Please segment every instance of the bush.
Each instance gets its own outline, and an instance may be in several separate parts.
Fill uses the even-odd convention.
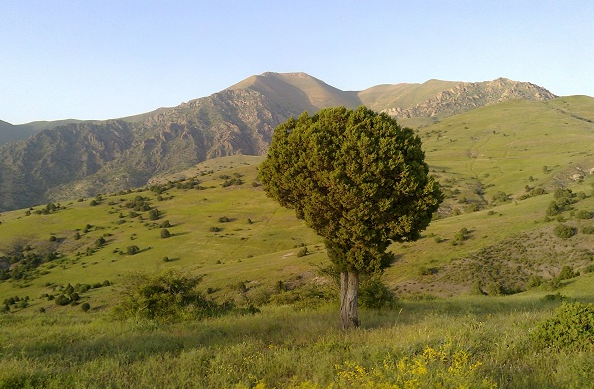
[[[140,250],[138,246],[134,245],[130,246],[128,246],[126,250],[126,254],[130,255],[134,255],[141,251]]]
[[[393,306],[396,300],[394,294],[389,290],[387,286],[378,279],[373,278],[369,280],[361,283],[359,291],[359,302],[363,308],[364,307],[374,309],[379,309],[386,307]]]
[[[505,202],[509,201],[509,197],[506,193],[502,191],[498,191],[493,197],[492,201],[495,202]]]
[[[577,276],[578,274],[569,266],[563,266],[558,277],[559,280],[565,280],[573,278]]]
[[[88,312],[90,309],[90,304],[88,303],[84,303],[81,305],[81,309],[85,312]]]
[[[463,227],[454,237],[454,241],[457,242],[461,242],[469,238],[469,231],[466,229],[468,228]]]
[[[169,270],[160,274],[154,275],[139,274],[128,276],[123,285],[125,285],[121,303],[113,311],[118,318],[139,317],[166,322],[174,322],[189,319],[196,319],[214,316],[232,310],[233,306],[229,302],[218,306],[214,301],[206,300],[196,288],[201,281],[203,277],[187,277],[173,270]]]
[[[576,233],[576,229],[567,225],[563,224],[559,224],[554,228],[554,232],[556,236],[563,239],[567,239],[575,235]]]
[[[63,294],[62,294],[55,298],[55,304],[59,306],[63,306],[67,305],[71,303],[71,301],[68,297]]]
[[[530,288],[535,288],[540,286],[543,282],[543,281],[542,277],[534,275],[530,279],[527,286]]]
[[[579,219],[584,219],[584,220],[593,218],[592,217],[592,212],[585,210],[579,210],[575,215],[576,218]]]
[[[594,226],[584,226],[582,229],[582,233],[585,234],[594,234]]]
[[[305,247],[303,247],[298,251],[297,256],[298,257],[302,257],[307,255],[308,254],[308,250],[307,247],[303,246]]]
[[[167,238],[171,236],[171,234],[168,229],[165,229],[165,228],[161,230],[160,234],[161,238]]]
[[[106,242],[106,240],[102,237],[101,237],[97,239],[95,243],[96,248],[99,248],[103,246]]]
[[[540,323],[533,333],[532,338],[534,343],[538,346],[543,348],[552,347],[557,349],[588,350],[592,349],[592,339],[594,339],[594,304],[585,304],[577,302],[575,303],[563,303],[555,312],[554,316]]]
[[[158,220],[160,215],[160,212],[156,209],[151,209],[149,212],[149,219],[152,220]]]

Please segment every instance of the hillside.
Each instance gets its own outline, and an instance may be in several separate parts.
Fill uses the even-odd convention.
[[[36,132],[28,128],[23,128],[20,126],[15,126],[9,123],[0,120],[0,146],[7,143],[19,141],[25,139]]]
[[[306,110],[313,112],[323,107],[340,105],[355,107],[363,103],[377,110],[384,111],[399,118],[401,124],[416,127],[433,123],[441,119],[479,107],[515,99],[540,101],[555,97],[544,89],[531,84],[502,79],[489,82],[463,83],[432,80],[422,84],[405,84],[377,86],[360,92],[342,91],[304,73],[265,73],[247,79],[218,93],[184,103],[172,108],[160,108],[154,111],[119,119],[99,122],[69,120],[53,122],[36,122],[17,127],[35,134],[28,139],[0,146],[0,211],[20,208],[69,198],[84,197],[146,184],[149,180],[185,169],[197,163],[216,157],[234,155],[261,155],[265,152],[273,130],[281,122]]]
[[[335,285],[322,241],[289,211],[267,198],[257,182],[257,167],[264,157],[239,155],[210,159],[182,171],[157,178],[144,187],[1,213],[0,221],[0,326],[0,342],[6,345],[0,355],[0,385],[8,387],[284,387],[303,388],[380,386],[403,382],[412,387],[471,387],[475,388],[588,387],[592,381],[592,367],[591,320],[594,272],[594,161],[591,98],[581,96],[539,102],[511,101],[476,109],[420,129],[432,173],[438,176],[448,199],[418,242],[392,245],[397,261],[382,275],[382,281],[397,300],[383,309],[367,309],[362,302],[379,297],[361,283],[361,329],[347,332],[338,329]],[[112,310],[126,299],[126,285],[141,274],[162,274],[167,270],[178,270],[184,276],[202,277],[198,288],[204,297],[238,307],[243,313],[170,323],[138,316],[120,320]],[[550,331],[566,340],[569,333],[578,335],[561,344],[546,343]],[[571,234],[558,234],[559,226]]]
[[[532,278],[545,283],[557,276],[564,265],[583,272],[594,259],[594,242],[584,229],[592,228],[594,152],[590,148],[594,127],[587,110],[593,99],[586,97],[571,97],[542,102],[512,101],[486,107],[455,116],[420,130],[431,171],[439,179],[447,198],[434,221],[419,242],[391,247],[399,260],[385,272],[384,281],[399,296],[444,296],[468,293],[478,288],[485,293],[495,293],[491,285],[499,285],[498,294],[530,288]],[[55,205],[3,213],[0,226],[1,248],[6,258],[28,246],[43,259],[51,252],[58,256],[39,267],[20,267],[7,258],[2,266],[14,274],[0,285],[0,293],[10,293],[16,285],[33,297],[47,292],[47,285],[93,284],[107,280],[116,283],[121,275],[131,271],[155,271],[175,267],[194,274],[206,274],[204,286],[216,291],[212,296],[262,302],[273,293],[277,281],[296,289],[313,281],[315,285],[327,285],[331,280],[318,277],[318,266],[328,263],[321,240],[289,211],[281,208],[266,196],[258,185],[256,168],[263,157],[239,155],[208,160],[183,171],[152,180],[148,187],[67,201]],[[560,201],[555,194],[558,189],[570,189],[557,215],[546,215],[551,203]],[[555,235],[554,228],[561,223],[570,226],[578,234],[566,240]],[[158,209],[157,219],[151,220],[149,209],[135,208],[138,195],[152,209]],[[110,304],[112,293],[105,290],[97,295],[95,304]],[[166,227],[173,236],[162,240],[158,234]],[[138,246],[140,253],[125,254],[129,246]],[[307,246],[310,255],[296,256],[302,246]],[[241,282],[247,289],[240,293],[237,287]],[[98,247],[96,241],[102,237],[107,241]]]

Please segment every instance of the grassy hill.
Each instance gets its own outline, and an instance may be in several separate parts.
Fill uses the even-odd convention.
[[[332,300],[333,282],[321,269],[329,263],[320,239],[289,211],[267,198],[257,182],[257,166],[264,157],[237,156],[212,159],[180,173],[153,180],[147,187],[2,213],[0,217],[0,272],[10,268],[13,277],[0,282],[0,300],[16,299],[8,313],[0,314],[2,353],[0,357],[0,383],[6,387],[257,387],[354,387],[399,382],[418,386],[448,383],[445,387],[552,387],[588,387],[592,378],[593,351],[539,346],[534,334],[541,322],[553,316],[562,302],[594,303],[593,277],[594,251],[594,203],[593,98],[578,96],[543,102],[510,101],[468,112],[419,129],[432,173],[438,176],[447,198],[437,216],[418,242],[392,246],[397,259],[381,280],[399,299],[392,309],[362,311],[363,330],[345,334],[337,330],[337,308]],[[187,275],[205,275],[199,288],[217,301],[234,300],[238,306],[258,305],[263,313],[253,316],[234,316],[168,325],[143,319],[114,321],[109,311],[121,300],[128,274],[159,272],[175,268]],[[80,300],[73,305],[59,306],[51,298],[63,292],[69,284],[80,290]],[[561,238],[555,229],[565,225],[576,235]],[[9,262],[18,252],[31,259]],[[84,302],[90,305],[89,313],[79,309]],[[549,212],[552,203],[558,204],[554,215]],[[163,228],[172,235],[162,238]]]
[[[457,295],[481,288],[486,293],[490,284],[497,283],[509,290],[525,290],[533,277],[551,280],[565,264],[577,269],[586,268],[594,253],[591,237],[579,231],[593,224],[591,219],[577,218],[580,211],[594,211],[592,196],[594,153],[590,148],[594,125],[588,120],[586,107],[593,101],[589,97],[572,97],[546,102],[511,101],[475,110],[420,129],[432,173],[439,178],[447,198],[423,239],[414,243],[392,246],[399,260],[384,274],[385,283],[400,296],[432,295],[437,296]],[[289,211],[281,208],[266,196],[258,185],[256,167],[263,157],[236,156],[210,160],[188,170],[152,183],[162,185],[151,192],[150,187],[61,203],[55,212],[40,214],[46,206],[2,214],[0,229],[5,254],[17,243],[41,252],[56,251],[60,257],[30,273],[31,279],[10,280],[0,283],[0,296],[7,294],[16,286],[35,296],[47,292],[47,286],[108,281],[117,283],[118,277],[128,272],[179,268],[194,274],[205,274],[204,285],[217,291],[213,296],[240,299],[270,294],[278,281],[298,286],[318,277],[317,266],[327,262],[321,240]],[[570,203],[558,215],[547,217],[547,210],[558,188],[571,188]],[[148,211],[135,211],[127,206],[139,196],[160,213],[157,220],[150,220]],[[577,229],[578,234],[567,241],[554,235],[554,227],[561,222]],[[171,238],[160,239],[161,223],[169,221]],[[297,259],[297,253],[303,244],[308,247],[309,255]],[[140,253],[133,255],[124,254],[128,246],[138,246]],[[246,282],[248,293],[237,293],[238,282]],[[107,241],[99,249],[94,245],[101,236]]]

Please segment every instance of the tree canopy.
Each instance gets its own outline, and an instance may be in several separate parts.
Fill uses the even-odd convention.
[[[291,118],[275,129],[267,158],[260,166],[260,178],[267,193],[283,206],[294,209],[298,217],[325,239],[330,259],[341,272],[373,273],[387,266],[392,257],[386,250],[392,242],[415,241],[427,226],[443,198],[438,184],[430,174],[419,139],[410,128],[402,128],[386,114],[379,114],[363,106],[351,111],[343,107],[324,109],[311,116],[306,111],[296,119]]]

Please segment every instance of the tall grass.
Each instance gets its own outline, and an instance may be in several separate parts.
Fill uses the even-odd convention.
[[[298,311],[290,307],[268,307],[256,316],[230,316],[196,322],[166,325],[146,320],[115,321],[104,313],[60,315],[52,314],[24,316],[0,315],[0,350],[0,387],[125,388],[169,388],[296,387],[352,387],[407,382],[433,386],[456,387],[467,384],[471,387],[528,388],[549,388],[588,387],[594,377],[594,350],[575,352],[539,348],[531,339],[530,334],[539,322],[549,317],[559,302],[547,302],[533,295],[501,298],[472,297],[416,302],[402,302],[393,310],[362,312],[363,323],[360,329],[347,332],[338,329],[335,306],[327,306],[314,310]]]

